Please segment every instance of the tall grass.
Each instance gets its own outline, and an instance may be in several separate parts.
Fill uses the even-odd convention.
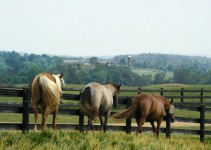
[[[27,134],[23,134],[17,131],[0,131],[0,149],[9,149],[13,150],[18,149],[24,150],[35,149],[41,150],[42,149],[48,149],[55,150],[59,149],[66,150],[72,150],[76,149],[89,150],[93,149],[98,150],[98,149],[103,150],[111,149],[114,150],[139,150],[143,149],[158,150],[170,150],[168,149],[175,150],[202,150],[211,149],[211,140],[206,140],[206,143],[200,143],[198,137],[194,136],[187,135],[173,134],[172,135],[171,139],[166,139],[164,134],[161,134],[157,140],[151,133],[144,133],[141,135],[136,136],[134,133],[130,134],[127,134],[123,132],[109,132],[105,133],[98,131],[91,132],[85,133],[81,133],[77,131],[65,130],[54,131],[52,130],[46,130],[44,131],[40,131],[36,132],[32,131]]]

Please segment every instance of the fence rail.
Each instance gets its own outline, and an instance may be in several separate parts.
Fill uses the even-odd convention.
[[[137,89],[122,89],[120,93],[128,92],[141,93],[145,92],[149,93],[152,92],[156,92],[169,98],[174,98],[181,99],[181,101],[176,103],[175,104],[176,109],[191,111],[196,111],[200,113],[198,118],[176,117],[176,122],[187,122],[198,123],[200,130],[180,129],[171,129],[171,125],[168,116],[164,116],[164,120],[166,120],[166,128],[161,128],[161,132],[166,133],[166,137],[170,138],[171,133],[184,133],[195,134],[200,135],[200,141],[204,142],[204,135],[211,135],[211,131],[205,131],[205,124],[211,124],[211,119],[205,119],[205,113],[211,112],[211,108],[207,108],[204,106],[210,106],[211,101],[204,102],[204,99],[211,99],[211,96],[204,95],[204,93],[211,93],[211,90],[206,90],[202,89],[196,90],[187,90],[183,89],[175,90],[166,90],[162,88],[160,89],[145,89],[139,88]],[[0,96],[2,97],[6,96],[13,97],[23,97],[23,103],[0,103],[0,113],[18,113],[22,114],[22,123],[12,123],[0,122],[0,128],[5,130],[12,129],[22,130],[24,133],[32,129],[34,124],[29,124],[29,114],[33,113],[33,110],[30,104],[31,100],[31,87],[25,87],[22,88],[18,87],[12,87],[0,86]],[[84,116],[80,114],[80,112],[78,108],[78,104],[62,104],[59,110],[59,115],[74,115],[79,116],[79,124],[57,124],[58,129],[74,129],[79,130],[87,128],[87,125],[84,125]],[[129,133],[136,130],[137,128],[136,126],[132,126],[132,118],[127,118],[125,124],[126,125],[108,125],[108,130],[125,131]],[[133,96],[129,97],[125,96],[120,96],[118,100],[119,104],[128,107],[130,106]],[[69,94],[63,93],[63,99],[70,100],[79,101],[80,94]],[[75,88],[70,88],[68,89],[64,89],[64,91],[77,91],[79,92],[83,89]],[[184,96],[184,93],[199,93],[199,96]],[[192,99],[198,99],[198,102],[184,102],[185,99]],[[151,131],[151,128],[147,127],[143,127],[143,131]],[[100,125],[94,125],[94,129],[100,129]],[[168,93],[172,93],[175,92],[175,95],[168,95]],[[77,109],[70,109],[67,107],[74,107]],[[115,112],[110,113],[114,114]]]

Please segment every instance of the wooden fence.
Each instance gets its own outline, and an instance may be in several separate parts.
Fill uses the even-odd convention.
[[[139,88],[137,89],[122,89],[121,93],[125,92],[130,93],[130,92],[134,94],[134,96],[141,93],[159,93],[170,99],[171,98],[178,99],[174,104],[176,109],[191,111],[198,111],[200,115],[198,118],[194,118],[180,117],[176,116],[176,122],[189,122],[198,123],[200,128],[199,130],[181,129],[171,128],[171,124],[168,116],[164,116],[164,120],[166,120],[166,124],[165,128],[161,128],[161,132],[166,133],[166,137],[170,138],[171,133],[176,133],[195,134],[200,136],[200,141],[205,141],[205,135],[211,135],[211,131],[205,130],[205,124],[211,124],[211,119],[205,119],[205,114],[211,112],[211,90],[206,90],[202,89],[198,90],[187,90],[183,89],[175,90],[166,90],[162,88],[160,89],[143,89]],[[11,97],[22,97],[23,99],[22,103],[6,103],[0,102],[0,113],[22,113],[22,122],[18,123],[4,122],[4,120],[1,120],[0,125],[0,129],[9,130],[9,129],[22,130],[23,133],[25,133],[32,129],[34,125],[29,123],[29,114],[33,113],[31,105],[31,89],[28,87],[19,88],[15,87],[4,87],[0,87],[0,96],[2,97],[6,96]],[[64,103],[59,110],[59,115],[74,115],[79,116],[78,124],[57,124],[58,129],[69,129],[82,130],[87,128],[87,125],[84,125],[84,117],[79,110],[78,105],[74,105],[76,109],[68,109]],[[127,118],[124,126],[120,126],[116,125],[108,125],[108,130],[120,131],[124,131],[128,133],[137,129],[137,126],[131,126],[132,118]],[[64,89],[64,91],[74,91],[79,93],[77,94],[63,94],[63,100],[72,100],[79,101],[81,89],[72,88],[70,89]],[[131,103],[132,97],[120,96],[118,100],[119,105],[124,105],[127,107],[129,107]],[[150,131],[153,130],[149,127],[144,127],[142,131]],[[94,125],[94,129],[98,130],[101,127],[98,125]],[[195,93],[190,95],[185,93]],[[191,99],[195,99],[194,103]]]

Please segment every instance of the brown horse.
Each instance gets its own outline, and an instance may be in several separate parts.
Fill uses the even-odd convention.
[[[62,88],[64,85],[63,74],[59,74],[57,75],[45,73],[40,73],[42,74],[38,74],[33,80],[32,85],[32,101],[35,119],[35,123],[34,130],[37,130],[38,109],[38,105],[40,105],[42,109],[42,119],[41,128],[44,129],[46,128],[46,124],[48,115],[53,109],[53,121],[52,125],[55,130],[56,128],[56,115],[57,115],[60,102],[62,94]]]
[[[88,116],[88,126],[92,131],[93,127],[93,123],[92,122],[98,115],[100,120],[101,126],[103,129],[105,133],[106,131],[107,123],[109,115],[110,115],[113,104],[114,102],[114,106],[116,106],[118,102],[118,95],[120,91],[120,86],[122,85],[118,85],[111,83],[100,84],[96,82],[92,82],[88,84],[87,84],[83,90],[81,95],[80,98],[80,111]],[[105,119],[103,123],[102,116],[104,114],[105,114]],[[113,99],[114,96],[114,101]]]
[[[137,135],[142,132],[142,127],[145,122],[145,121],[149,121],[151,123],[153,130],[155,136],[155,133],[157,138],[158,138],[160,127],[161,124],[163,119],[163,112],[165,109],[166,114],[169,114],[171,119],[171,122],[174,122],[175,117],[174,116],[174,111],[173,98],[170,103],[166,98],[160,95],[156,94],[149,95],[147,94],[139,94],[141,95],[137,95],[133,100],[131,106],[127,109],[125,111],[114,114],[113,117],[117,119],[122,118],[127,118],[133,116],[131,115],[135,115],[136,120],[138,127],[136,133]],[[158,122],[157,123],[157,128],[155,128],[154,121]]]

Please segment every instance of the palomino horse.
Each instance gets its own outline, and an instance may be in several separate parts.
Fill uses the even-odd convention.
[[[53,111],[53,124],[52,122],[53,129],[56,129],[56,115],[57,115],[60,102],[62,94],[62,88],[64,85],[63,74],[59,74],[57,75],[45,73],[40,73],[42,74],[38,74],[33,80],[32,85],[32,101],[35,119],[35,123],[34,130],[37,130],[38,109],[38,105],[40,105],[42,109],[42,119],[41,128],[45,130],[46,126],[47,118],[50,112]]]
[[[168,113],[170,116],[171,122],[174,122],[174,111],[173,98],[170,103],[166,98],[160,95],[156,94],[149,95],[145,94],[139,94],[141,95],[137,95],[133,100],[131,106],[127,109],[125,111],[114,114],[113,117],[117,119],[122,118],[127,118],[133,116],[131,115],[135,115],[136,121],[138,126],[136,134],[141,133],[142,131],[142,127],[145,122],[145,121],[149,121],[151,123],[153,130],[155,136],[155,133],[157,138],[158,138],[160,127],[161,124],[163,119],[163,113],[164,109],[167,115]],[[155,128],[154,121],[158,122],[157,123],[157,128]]]
[[[111,112],[111,109],[113,105],[113,100],[114,102],[114,107],[117,106],[118,100],[118,93],[119,95],[121,85],[118,85],[111,83],[100,84],[95,82],[90,82],[92,83],[87,84],[83,90],[81,95],[80,98],[80,109],[82,113],[87,115],[88,117],[88,126],[92,131],[93,127],[93,122],[91,121],[95,120],[95,119],[98,115],[100,120],[101,125],[101,129],[102,127],[105,133],[106,131],[106,130],[108,118]],[[102,115],[105,114],[105,119],[103,123]],[[114,101],[113,99],[114,96]]]

